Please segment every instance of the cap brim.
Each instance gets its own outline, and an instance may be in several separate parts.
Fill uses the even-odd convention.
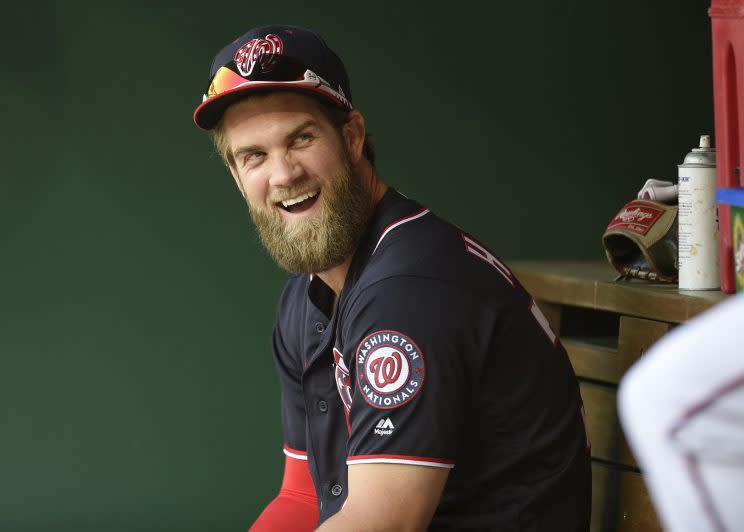
[[[346,110],[352,110],[351,104],[341,96],[325,88],[307,84],[302,82],[246,82],[246,83],[207,99],[197,107],[194,112],[193,119],[196,126],[203,130],[212,130],[218,123],[227,107],[251,93],[271,91],[290,91],[299,92],[316,96],[324,100],[329,101]]]

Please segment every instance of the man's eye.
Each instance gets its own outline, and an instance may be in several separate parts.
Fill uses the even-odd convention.
[[[312,139],[312,135],[308,133],[304,133],[295,137],[295,143],[303,143],[308,141]]]

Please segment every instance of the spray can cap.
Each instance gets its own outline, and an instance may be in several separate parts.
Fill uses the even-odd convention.
[[[681,168],[692,167],[716,167],[716,153],[715,148],[711,147],[710,135],[700,135],[699,147],[693,149],[686,155],[682,164],[677,166]]]

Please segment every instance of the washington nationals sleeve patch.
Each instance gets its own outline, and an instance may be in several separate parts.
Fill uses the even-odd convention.
[[[360,342],[356,352],[357,384],[367,403],[376,408],[385,410],[396,408],[409,402],[421,391],[425,378],[425,366],[423,354],[417,345],[406,335],[392,330],[380,330],[369,335]]]

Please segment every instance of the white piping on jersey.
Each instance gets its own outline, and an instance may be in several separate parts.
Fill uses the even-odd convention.
[[[491,265],[500,274],[514,287],[515,285],[510,270],[497,258],[485,248],[462,232],[462,237],[466,245],[466,251],[467,251]]]
[[[423,209],[423,210],[407,217],[401,219],[387,227],[379,239],[372,253],[373,254],[379,246],[382,241],[389,232],[401,225],[419,218],[425,215],[431,211],[428,209]]]
[[[454,468],[455,464],[436,462],[421,460],[416,460],[397,458],[360,458],[358,459],[354,458],[352,459],[348,459],[346,463],[349,465],[364,463],[387,463],[404,464],[421,465],[444,468]]]
[[[303,455],[299,454],[289,451],[285,448],[283,448],[283,450],[284,454],[288,456],[288,457],[295,458],[295,459],[307,461],[308,459],[307,455]]]

